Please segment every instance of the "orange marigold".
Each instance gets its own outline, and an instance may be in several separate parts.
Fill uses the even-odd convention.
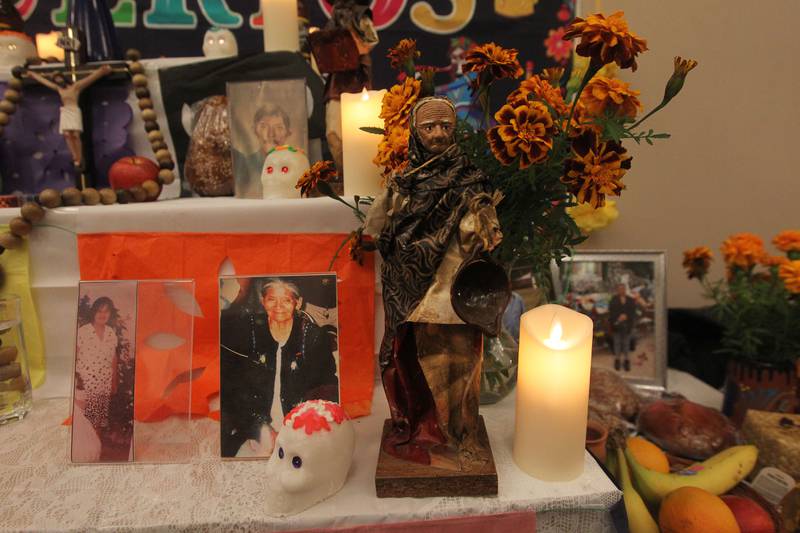
[[[770,267],[778,267],[785,263],[789,262],[789,259],[784,256],[774,256],[765,254],[761,259],[760,262],[763,266]]]
[[[514,49],[506,49],[492,42],[474,47],[467,52],[462,69],[464,73],[474,72],[478,74],[478,79],[483,78],[483,82],[496,80],[506,78],[517,78],[523,75],[524,71],[517,59],[518,51]]]
[[[520,86],[508,96],[507,103],[513,106],[529,100],[540,100],[559,114],[565,115],[568,111],[568,107],[563,98],[561,91],[558,87],[554,87],[550,82],[538,75],[535,75],[520,83]]]
[[[558,87],[563,76],[566,70],[562,67],[551,67],[549,68],[545,68],[540,75],[540,78],[555,87]]]
[[[590,15],[585,19],[576,17],[567,29],[563,39],[569,40],[580,36],[581,41],[576,48],[576,53],[581,56],[588,57],[599,67],[615,61],[621,68],[631,68],[634,72],[637,68],[636,58],[638,54],[647,50],[647,42],[629,31],[623,12],[619,11],[611,15],[607,18],[601,14]]]
[[[411,112],[419,97],[421,89],[421,85],[420,81],[408,76],[401,84],[397,84],[391,87],[385,94],[383,98],[381,112],[379,117],[384,120],[385,126],[388,129],[395,126],[407,126]]]
[[[505,165],[511,165],[519,156],[519,168],[526,168],[535,163],[542,161],[547,155],[553,144],[552,138],[555,133],[555,124],[546,106],[540,102],[532,101],[504,105],[495,115],[498,125],[490,129],[486,134],[492,151],[497,159]]]
[[[317,187],[318,181],[323,181],[328,182],[336,178],[337,172],[332,161],[325,160],[314,163],[299,179],[296,185],[296,189],[300,189],[302,196],[306,196]]]
[[[712,253],[710,249],[704,246],[689,249],[684,252],[683,266],[686,270],[689,279],[695,278],[702,279],[707,273],[711,263],[712,257]]]
[[[779,269],[779,277],[782,279],[787,290],[795,294],[800,294],[800,260],[792,260],[794,261],[789,261],[781,265]]]
[[[404,69],[410,61],[413,65],[413,61],[421,55],[416,47],[417,43],[414,39],[402,39],[392,48],[390,48],[387,54],[387,58],[389,58],[391,67],[397,69]]]
[[[772,242],[780,251],[787,252],[800,252],[800,230],[785,230],[775,236]]]
[[[596,75],[588,84],[580,96],[580,100],[589,114],[595,116],[603,116],[607,111],[617,116],[633,118],[643,108],[638,98],[640,92],[630,88],[629,84],[620,80]]]
[[[625,187],[621,180],[631,165],[631,158],[621,144],[613,141],[601,142],[599,137],[593,130],[589,129],[577,136],[572,142],[572,154],[565,162],[565,173],[561,181],[566,184],[569,192],[577,198],[578,203],[588,203],[596,208],[605,205],[605,199],[607,195],[619,196]]]
[[[761,261],[765,254],[762,238],[750,233],[745,232],[737,234],[731,236],[722,243],[721,250],[726,263],[730,267],[738,267],[744,269],[749,269]]]
[[[378,148],[378,152],[373,161],[377,166],[383,167],[383,175],[386,176],[403,168],[407,162],[408,156],[408,145],[410,134],[409,127],[395,126],[385,135]]]

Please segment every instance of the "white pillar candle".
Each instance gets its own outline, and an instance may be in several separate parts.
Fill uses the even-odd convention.
[[[40,58],[45,58],[54,57],[63,62],[65,54],[63,49],[57,46],[57,41],[61,34],[57,31],[52,31],[54,32],[36,34],[35,38],[36,42],[37,53]]]
[[[260,0],[263,23],[264,47],[265,52],[288,51],[294,52],[299,51],[298,10],[297,0]]]
[[[536,478],[547,481],[568,481],[583,474],[593,331],[593,321],[587,316],[562,306],[550,304],[538,307],[522,315],[520,322],[520,333],[518,379],[516,397],[516,417],[513,450],[514,461],[523,471]]]
[[[344,191],[345,197],[362,196],[376,196],[382,191],[380,169],[373,161],[376,156],[382,136],[362,131],[360,127],[382,127],[383,122],[379,117],[385,90],[368,92],[365,88],[361,93],[341,93],[341,109]]]

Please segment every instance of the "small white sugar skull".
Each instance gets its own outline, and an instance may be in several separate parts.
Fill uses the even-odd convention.
[[[355,431],[352,423],[340,405],[325,400],[311,400],[298,405],[285,418],[276,440],[273,452],[267,464],[268,487],[265,501],[269,514],[273,516],[287,516],[296,514],[335,494],[344,484],[351,465],[355,444]]]
[[[275,148],[268,153],[263,166],[261,175],[262,191],[262,198],[267,199],[290,198],[300,198],[300,191],[295,187],[298,181],[305,171],[309,169],[310,163],[304,151],[284,144]]]
[[[37,50],[31,39],[26,35],[22,33],[13,31],[0,31],[0,66],[7,67],[12,67],[25,64],[26,59],[37,57]]]
[[[202,46],[204,57],[211,58],[234,57],[238,55],[238,44],[235,36],[230,30],[215,27],[208,30],[205,34]]]

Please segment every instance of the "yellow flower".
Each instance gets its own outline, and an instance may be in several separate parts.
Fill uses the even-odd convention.
[[[697,66],[697,61],[693,60],[685,60],[678,56],[674,57],[674,71],[667,83],[663,100],[661,105],[664,105],[677,95],[683,87],[687,73]]]
[[[566,184],[570,193],[574,195],[579,203],[588,203],[593,207],[603,207],[606,195],[619,196],[625,187],[621,180],[631,165],[631,158],[620,144],[612,141],[600,142],[598,134],[591,130],[586,130],[572,141],[572,155],[565,162],[565,174],[562,178],[562,182]]]
[[[705,246],[701,246],[684,251],[683,267],[686,268],[688,279],[696,278],[701,279],[707,274],[713,255],[710,249]]]
[[[337,174],[333,161],[318,161],[308,170],[301,176],[296,185],[296,189],[300,189],[302,196],[306,196],[317,187],[318,181],[323,181],[328,182],[336,178]]]
[[[535,75],[530,78],[521,82],[519,87],[510,94],[507,99],[507,103],[514,106],[529,100],[539,100],[545,103],[559,114],[566,114],[568,111],[568,107],[565,103],[560,89],[538,75]]]
[[[505,78],[519,78],[524,72],[517,59],[518,51],[514,49],[506,49],[494,43],[488,43],[473,47],[466,55],[462,69],[464,73],[474,72],[478,74],[478,78],[484,78],[483,83]]]
[[[382,108],[379,117],[384,120],[386,129],[399,125],[406,126],[409,120],[411,111],[419,97],[421,86],[420,81],[416,80],[411,77],[407,77],[402,84],[397,84],[391,87],[385,94],[382,101]]]
[[[420,53],[416,47],[417,42],[413,39],[402,39],[394,47],[389,49],[387,56],[389,58],[391,67],[397,69],[403,69],[410,65],[413,67],[413,63],[416,58],[420,57]]]
[[[786,230],[779,233],[772,241],[776,248],[784,252],[800,252],[800,230]]]
[[[526,168],[535,163],[542,161],[552,147],[552,139],[555,132],[555,124],[546,106],[540,102],[533,101],[529,102],[519,102],[514,105],[505,104],[495,115],[498,125],[492,128],[486,133],[491,149],[498,161],[505,165],[509,165],[519,158],[519,168]]]
[[[726,263],[730,267],[738,267],[746,270],[751,268],[762,260],[765,253],[762,240],[757,236],[751,233],[743,233],[736,234],[731,236],[722,243],[721,250]]]
[[[599,76],[595,76],[587,85],[580,97],[581,102],[589,114],[595,116],[603,116],[607,111],[617,116],[634,118],[642,106],[638,98],[640,92],[630,88],[629,84],[623,81]]]
[[[619,214],[616,204],[613,200],[607,200],[604,206],[595,208],[588,203],[581,203],[575,206],[566,208],[567,214],[572,217],[576,224],[584,234],[588,234],[592,232],[606,227],[618,218]]]
[[[631,68],[634,72],[637,68],[636,56],[647,49],[647,42],[629,31],[627,23],[623,17],[624,13],[620,11],[611,15],[607,18],[601,14],[590,15],[585,19],[576,17],[566,31],[564,38],[569,40],[580,36],[581,41],[576,48],[576,53],[582,56],[589,57],[598,68],[608,63],[615,62],[622,68]]]
[[[779,269],[779,277],[782,279],[787,290],[795,294],[800,294],[800,260],[793,260],[781,265]]]

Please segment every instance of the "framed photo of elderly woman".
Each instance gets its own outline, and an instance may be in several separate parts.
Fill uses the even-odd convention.
[[[137,281],[113,281],[109,282],[80,282],[79,295],[73,399],[73,420],[71,450],[71,460],[77,463],[128,462],[133,460],[133,415],[135,362]]]
[[[220,277],[220,368],[221,454],[223,458],[246,457],[269,457],[279,428],[285,416],[297,405],[307,400],[320,399],[339,402],[337,285],[335,273],[314,274],[278,274],[248,277]]]
[[[560,303],[589,316],[594,321],[593,365],[614,370],[634,384],[645,388],[662,389],[666,386],[666,370],[667,364],[666,341],[667,332],[665,274],[665,253],[661,251],[600,251],[594,252],[579,252],[564,260],[560,268],[553,264],[554,288]]]

